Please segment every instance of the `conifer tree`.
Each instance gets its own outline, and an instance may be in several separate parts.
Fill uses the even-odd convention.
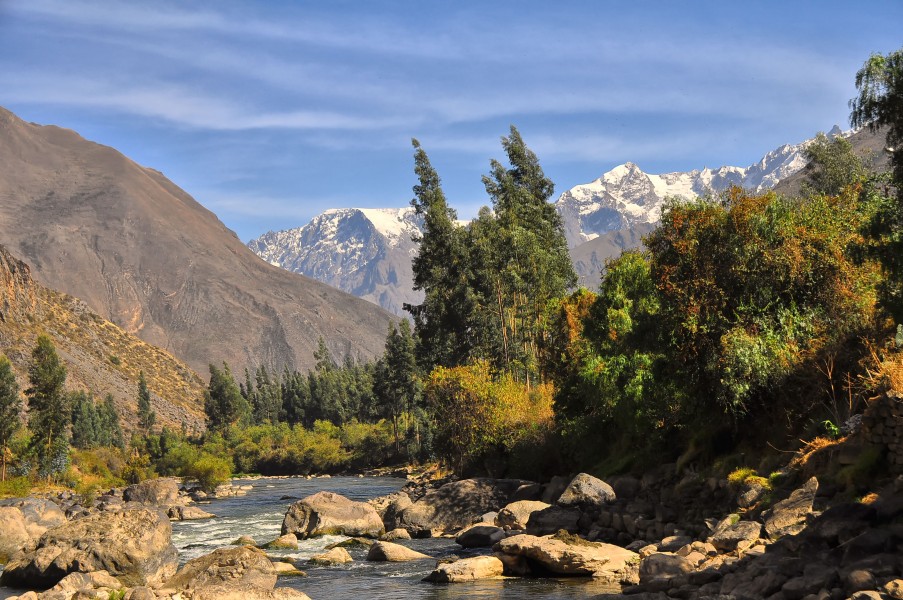
[[[138,399],[138,409],[139,425],[140,429],[144,431],[145,435],[150,434],[155,423],[155,413],[151,408],[151,397],[143,371],[139,372]]]
[[[210,364],[210,380],[205,395],[204,407],[208,428],[213,431],[224,432],[232,425],[249,420],[251,411],[247,401],[243,398],[227,364],[223,363],[222,371],[214,365]]]
[[[49,337],[41,334],[32,353],[32,360],[29,370],[29,380],[30,386],[26,391],[28,402],[28,426],[32,435],[30,449],[37,462],[37,469],[40,476],[49,478],[65,469],[68,461],[68,427],[70,420],[69,396],[64,390],[66,371]]]
[[[447,205],[438,175],[418,141],[414,139],[412,143],[415,149],[415,172],[419,182],[413,189],[415,195],[410,204],[424,220],[423,235],[416,240],[419,244],[418,254],[413,258],[414,290],[423,290],[425,297],[420,305],[405,305],[405,309],[413,316],[417,341],[417,354],[423,369],[429,370],[436,365],[454,366],[466,361],[473,347],[471,322],[473,310],[473,299],[469,285],[469,262],[463,229],[456,224],[456,212]]]
[[[0,481],[6,481],[7,463],[11,454],[10,447],[10,441],[20,425],[21,399],[19,395],[19,387],[12,369],[11,363],[5,355],[0,355]]]
[[[124,448],[124,438],[118,412],[115,406],[112,394],[107,393],[102,404],[96,407],[98,416],[99,430],[99,436],[98,443],[102,446]]]
[[[71,445],[76,448],[83,449],[93,448],[101,445],[98,440],[101,436],[101,429],[95,404],[93,398],[83,390],[70,393],[70,403],[72,407]]]
[[[395,441],[395,450],[400,453],[400,420],[403,415],[412,413],[420,397],[420,385],[417,375],[417,368],[414,350],[414,340],[407,320],[402,320],[398,327],[393,322],[389,328],[383,356],[378,362],[374,382],[374,388],[382,410],[381,416],[391,419]]]
[[[488,263],[479,264],[482,289],[494,291],[495,308],[502,337],[504,366],[507,371],[523,376],[529,385],[530,374],[538,372],[541,343],[542,320],[547,302],[553,298],[562,296],[576,284],[576,275],[571,264],[561,218],[550,201],[555,185],[545,175],[535,154],[526,145],[517,129],[512,125],[509,136],[501,139],[510,164],[509,169],[494,159],[491,163],[491,174],[482,178],[491,200],[498,226],[490,229],[491,237],[487,238],[491,249],[485,256]]]

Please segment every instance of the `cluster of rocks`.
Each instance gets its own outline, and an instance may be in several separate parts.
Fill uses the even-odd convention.
[[[369,545],[367,560],[396,561],[432,559],[398,543],[413,537],[454,536],[466,557],[438,564],[426,581],[449,583],[501,577],[588,576],[625,588],[615,597],[801,600],[903,598],[903,478],[871,504],[832,502],[832,508],[821,510],[827,499],[816,478],[810,478],[765,509],[765,486],[753,480],[737,488],[723,482],[677,479],[669,491],[667,478],[615,479],[612,485],[586,474],[542,485],[520,480],[470,479],[445,483],[413,497],[405,490],[361,504],[325,491],[295,503],[286,514],[282,532],[296,539],[329,533],[356,536],[352,543]],[[313,559],[321,564],[340,564],[352,560],[349,554],[336,547]],[[741,510],[714,518],[718,508],[713,499]],[[682,521],[687,514],[697,517],[701,522]]]
[[[191,561],[178,570],[178,553],[172,542],[170,520],[193,515],[189,491],[179,487],[177,480],[161,478],[102,495],[88,506],[80,505],[71,494],[59,494],[54,499],[28,498],[0,501],[0,562],[6,563],[0,578],[0,585],[18,588],[45,590],[25,592],[17,600],[54,600],[123,598],[127,600],[302,599],[308,596],[293,589],[275,588],[278,574],[300,574],[293,566],[271,561],[263,551],[252,546],[225,548]]]
[[[861,427],[862,431],[862,437],[866,443],[885,453],[888,465],[893,473],[903,473],[903,393],[891,391],[876,398],[871,402],[862,415]]]

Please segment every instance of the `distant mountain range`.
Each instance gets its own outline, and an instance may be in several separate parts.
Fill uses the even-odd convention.
[[[758,191],[771,188],[801,172],[806,165],[805,151],[808,141],[792,145],[784,145],[768,153],[758,162],[745,168],[729,166],[663,174],[647,174],[631,161],[617,166],[592,182],[575,186],[561,194],[554,204],[562,217],[573,263],[582,284],[592,288],[598,285],[605,260],[626,249],[640,246],[642,237],[659,222],[663,202],[668,197],[690,198],[719,193],[734,185]],[[403,314],[402,303],[419,303],[423,295],[412,290],[411,259],[418,250],[410,236],[420,233],[421,224],[411,208],[367,209],[330,209],[300,228],[267,233],[249,243],[248,247],[269,263],[314,278],[371,301],[396,314]],[[852,136],[854,146],[861,150],[880,150],[880,137],[863,130]],[[836,125],[828,135],[846,135]]]
[[[208,363],[228,362],[234,370],[263,365],[279,369],[285,365],[302,370],[313,367],[318,338],[322,336],[337,360],[348,354],[370,359],[382,351],[391,314],[372,304],[317,281],[267,264],[259,259],[207,209],[157,171],[140,166],[113,149],[88,141],[70,130],[24,122],[10,112],[0,108],[0,243],[29,265],[36,281],[81,299],[98,314],[149,343],[164,348],[206,376]]]

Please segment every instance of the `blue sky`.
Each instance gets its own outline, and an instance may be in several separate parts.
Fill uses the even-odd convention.
[[[846,127],[854,74],[871,52],[889,52],[903,47],[903,2],[783,2],[433,1],[252,1],[140,2],[73,0],[0,0],[0,104],[29,121],[65,126],[164,173],[214,212],[245,241],[266,231],[299,226],[326,208],[402,206],[410,201],[413,182],[411,137],[418,137],[442,177],[446,193],[463,218],[488,202],[480,180],[492,158],[503,159],[499,139],[514,123],[561,192],[629,160],[654,173],[732,164],[745,167],[782,143],[798,142],[836,124]]]

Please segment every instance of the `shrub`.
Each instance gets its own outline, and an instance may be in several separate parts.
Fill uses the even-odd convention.
[[[188,467],[186,471],[186,476],[196,481],[204,491],[210,492],[214,490],[217,486],[230,480],[233,466],[231,460],[221,457],[205,453],[202,453],[199,458]]]

